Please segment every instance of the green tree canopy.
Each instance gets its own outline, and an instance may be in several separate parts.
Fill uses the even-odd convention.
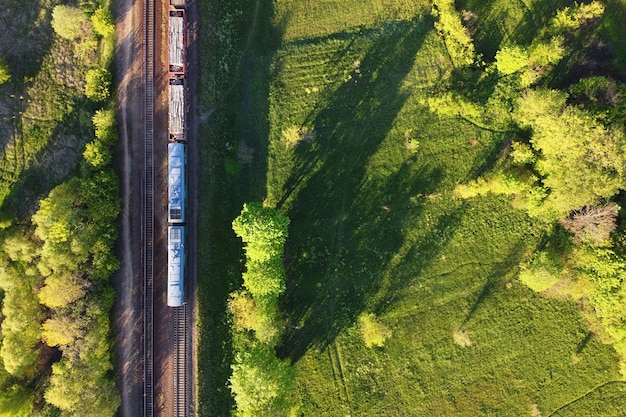
[[[516,45],[512,46],[505,46],[496,53],[496,67],[501,74],[508,75],[518,72],[528,66],[529,60],[529,53],[525,48]]]
[[[110,36],[114,35],[115,31],[115,21],[113,15],[108,7],[100,7],[92,14],[91,19],[95,31],[102,36]]]
[[[547,290],[557,283],[563,267],[562,263],[558,257],[550,252],[542,251],[537,253],[528,263],[522,266],[519,276],[520,281],[533,290],[539,292]]]
[[[358,322],[365,345],[369,348],[375,347],[382,347],[388,338],[392,336],[392,331],[380,321],[378,319],[373,313],[364,313],[359,316]]]
[[[262,262],[281,254],[288,235],[289,218],[283,215],[276,209],[268,207],[264,207],[261,203],[245,203],[240,215],[233,221],[232,226],[237,236],[241,237],[246,246],[246,253],[249,259],[253,261]]]
[[[9,67],[3,59],[0,59],[0,85],[1,85],[10,80],[11,76]]]
[[[74,40],[85,36],[91,32],[91,22],[87,15],[79,8],[65,5],[58,5],[54,7],[52,14],[52,27],[57,34],[63,38],[70,40]]]
[[[532,127],[531,145],[539,155],[534,167],[542,176],[541,181],[548,192],[545,201],[545,214],[554,218],[561,218],[573,210],[588,205],[596,205],[614,195],[625,186],[626,162],[624,155],[626,142],[621,131],[603,126],[582,110],[565,104],[566,94],[551,90],[529,90],[520,99],[514,116],[520,125]]]
[[[95,102],[101,102],[107,99],[110,95],[110,89],[112,78],[110,73],[107,69],[100,68],[89,70],[86,75],[85,89],[85,93],[87,97]]]
[[[455,66],[469,65],[473,63],[475,58],[475,53],[473,41],[466,28],[462,23],[461,17],[456,9],[454,0],[433,0],[433,4],[432,13],[436,20],[435,27],[443,38],[449,54]]]
[[[282,409],[288,400],[288,396],[294,385],[295,374],[288,359],[279,360],[271,347],[257,344],[249,349],[239,352],[232,367],[232,374],[230,380],[230,386],[234,396],[238,411],[245,417],[255,417],[261,415],[271,415],[272,409]]]

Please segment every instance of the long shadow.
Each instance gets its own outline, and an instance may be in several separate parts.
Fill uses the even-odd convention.
[[[460,0],[458,4],[457,10],[470,10],[477,15],[477,25],[473,37],[477,52],[481,53],[486,61],[492,61],[505,38],[509,38],[514,42],[521,45],[528,45],[536,35],[538,30],[545,26],[554,15],[557,10],[575,3],[570,0],[542,0],[534,2],[531,7],[527,8],[526,4],[520,0],[513,0],[508,6],[512,8],[525,8],[525,14],[514,28],[507,28],[505,24],[512,11],[502,7],[506,3],[499,0]]]
[[[202,112],[213,110],[207,120],[199,120],[198,149],[199,168],[198,263],[198,294],[200,329],[198,371],[200,376],[198,386],[199,399],[198,414],[209,416],[229,416],[233,407],[232,394],[227,387],[233,361],[231,326],[227,312],[227,301],[230,293],[240,287],[243,264],[236,264],[242,257],[241,241],[233,233],[231,223],[241,210],[243,203],[263,199],[266,194],[267,154],[269,133],[268,114],[269,84],[272,58],[282,39],[280,26],[272,27],[273,3],[269,0],[261,0],[253,33],[247,48],[242,54],[235,81],[227,77],[217,64],[223,48],[214,32],[220,16],[231,13],[233,6],[227,2],[207,2],[192,0],[199,16],[197,45],[199,49],[198,110]],[[246,45],[246,37],[251,30],[254,17],[255,2],[240,2],[243,15],[238,21],[241,26],[237,39],[227,39],[239,45]],[[240,151],[246,146],[251,153],[243,168],[234,175],[226,175],[223,167],[228,158],[244,159],[227,148],[237,143]]]
[[[33,77],[38,73],[44,58],[49,52],[53,38],[53,31],[50,24],[52,6],[43,7],[39,4],[34,5],[18,0],[4,0],[0,15],[0,31],[5,42],[0,48],[0,58],[5,59],[10,69],[13,79],[21,81],[24,77]]]
[[[501,283],[501,279],[505,274],[518,265],[523,255],[523,244],[520,242],[514,246],[505,260],[501,263],[494,265],[491,273],[487,276],[485,284],[467,313],[461,325],[462,326],[466,325],[472,318],[481,305],[488,299],[494,288]]]
[[[415,55],[421,46],[427,29],[421,22],[403,22],[380,30],[373,38],[372,45],[360,63],[362,78],[354,77],[335,91],[329,99],[330,104],[315,117],[312,123],[317,133],[316,141],[300,144],[295,150],[296,164],[285,186],[282,203],[291,195],[293,203],[288,210],[291,224],[285,259],[288,274],[287,291],[282,300],[282,308],[287,316],[288,329],[278,354],[296,361],[311,347],[321,348],[332,341],[341,329],[352,324],[370,296],[379,289],[382,269],[403,243],[400,225],[406,218],[410,197],[420,192],[429,194],[436,186],[439,174],[433,169],[426,168],[416,172],[401,169],[390,178],[373,178],[366,173],[367,163],[380,146],[407,97],[401,90],[401,83],[413,65]]]
[[[21,219],[33,214],[37,207],[38,201],[46,196],[52,189],[63,181],[78,167],[84,144],[93,138],[93,132],[84,125],[84,120],[89,117],[93,110],[93,105],[84,97],[73,102],[72,111],[64,115],[60,121],[50,123],[45,121],[26,132],[21,141],[28,142],[46,141],[44,145],[33,155],[28,155],[26,160],[21,161],[22,166],[15,166],[16,179],[10,186],[9,191],[2,204],[1,208],[16,214]],[[77,138],[74,142],[79,143],[81,147],[65,151],[64,164],[53,170],[49,166],[53,162],[49,159],[56,152],[62,151],[63,144],[60,140],[67,135],[71,135]]]

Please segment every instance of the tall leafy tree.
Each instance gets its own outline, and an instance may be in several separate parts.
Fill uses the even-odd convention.
[[[532,129],[531,145],[538,155],[535,168],[541,175],[541,181],[546,190],[543,214],[555,218],[561,218],[573,210],[588,205],[595,205],[613,196],[625,186],[626,160],[624,156],[626,141],[621,131],[601,125],[581,109],[566,105],[566,93],[549,90],[529,90],[518,100],[518,107],[514,115],[519,124]]]

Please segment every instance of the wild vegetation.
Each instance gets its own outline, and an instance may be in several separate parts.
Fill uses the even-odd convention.
[[[242,212],[233,222],[233,229],[245,244],[246,260],[246,270],[243,274],[243,285],[245,289],[233,293],[229,302],[229,310],[232,316],[233,326],[239,331],[234,336],[234,359],[230,384],[236,405],[237,415],[246,416],[256,416],[260,414],[275,414],[289,408],[290,397],[294,379],[294,372],[288,359],[279,360],[276,356],[275,347],[282,333],[282,323],[278,309],[278,298],[285,290],[285,271],[281,259],[288,233],[289,219],[276,210],[258,203],[249,203],[244,205]]]
[[[0,183],[2,226],[0,233],[0,287],[3,293],[2,322],[0,416],[114,416],[120,402],[114,380],[111,356],[109,315],[115,295],[109,280],[119,266],[112,249],[116,238],[116,220],[119,210],[118,181],[112,166],[112,148],[117,138],[114,104],[109,92],[110,76],[88,78],[89,73],[108,74],[114,47],[114,22],[107,1],[81,2],[81,8],[42,1],[36,4],[34,28],[25,39],[38,45],[23,45],[24,39],[15,40],[23,46],[20,54],[39,54],[30,63],[34,67],[25,67],[12,50],[0,45],[0,54],[10,75],[0,91],[1,105],[14,101],[17,105],[8,106],[11,112],[9,134],[2,138],[2,176]],[[2,11],[17,21],[34,18],[21,2],[13,2]]]
[[[217,155],[211,172],[228,172],[221,189],[238,189],[236,195],[213,193],[227,206],[212,212],[215,220],[234,218],[242,201],[261,200],[290,217],[289,234],[283,258],[286,269],[285,290],[278,303],[285,326],[277,348],[279,357],[290,359],[296,372],[294,399],[283,415],[512,415],[617,415],[625,407],[620,359],[623,349],[623,227],[620,214],[623,187],[623,77],[626,73],[622,37],[626,9],[621,1],[592,2],[550,1],[508,2],[499,0],[425,1],[316,2],[315,8],[304,2],[281,0],[270,4],[260,1],[253,41],[241,49],[239,80],[231,94],[209,102],[217,104],[212,117],[231,120],[236,130],[216,127],[210,132]],[[237,289],[239,267],[228,268],[225,254],[236,264],[240,254],[231,246],[210,253],[221,268],[217,276]],[[246,293],[235,293],[229,306],[236,317],[254,306]],[[267,326],[257,313],[232,321],[237,330]],[[207,415],[222,414],[214,401]],[[252,9],[241,6],[244,19]]]

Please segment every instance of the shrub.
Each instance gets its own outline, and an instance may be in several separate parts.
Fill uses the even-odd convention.
[[[384,342],[391,337],[392,331],[379,321],[373,313],[364,313],[359,316],[358,322],[362,335],[366,347],[371,348],[375,346],[380,347],[384,346]]]
[[[562,268],[562,264],[558,257],[552,253],[545,251],[541,251],[536,254],[530,262],[522,266],[519,276],[520,281],[536,292],[544,291],[552,287],[558,281]]]
[[[105,37],[108,36],[112,36],[115,32],[115,21],[111,12],[109,8],[103,7],[99,7],[94,13],[91,17],[91,19],[95,32]]]
[[[496,53],[496,67],[501,74],[508,75],[518,72],[527,66],[529,61],[529,52],[525,49],[519,46],[508,46],[503,48]]]
[[[52,26],[55,32],[61,37],[69,40],[73,40],[87,36],[91,31],[91,23],[88,17],[79,8],[63,5],[58,5],[54,7],[52,14]]]
[[[109,71],[105,69],[93,69],[88,71],[86,75],[85,92],[87,97],[95,102],[101,102],[107,99],[110,95],[111,75]]]
[[[0,85],[4,84],[5,82],[9,81],[10,77],[11,77],[9,68],[5,61],[1,59],[0,60]]]

